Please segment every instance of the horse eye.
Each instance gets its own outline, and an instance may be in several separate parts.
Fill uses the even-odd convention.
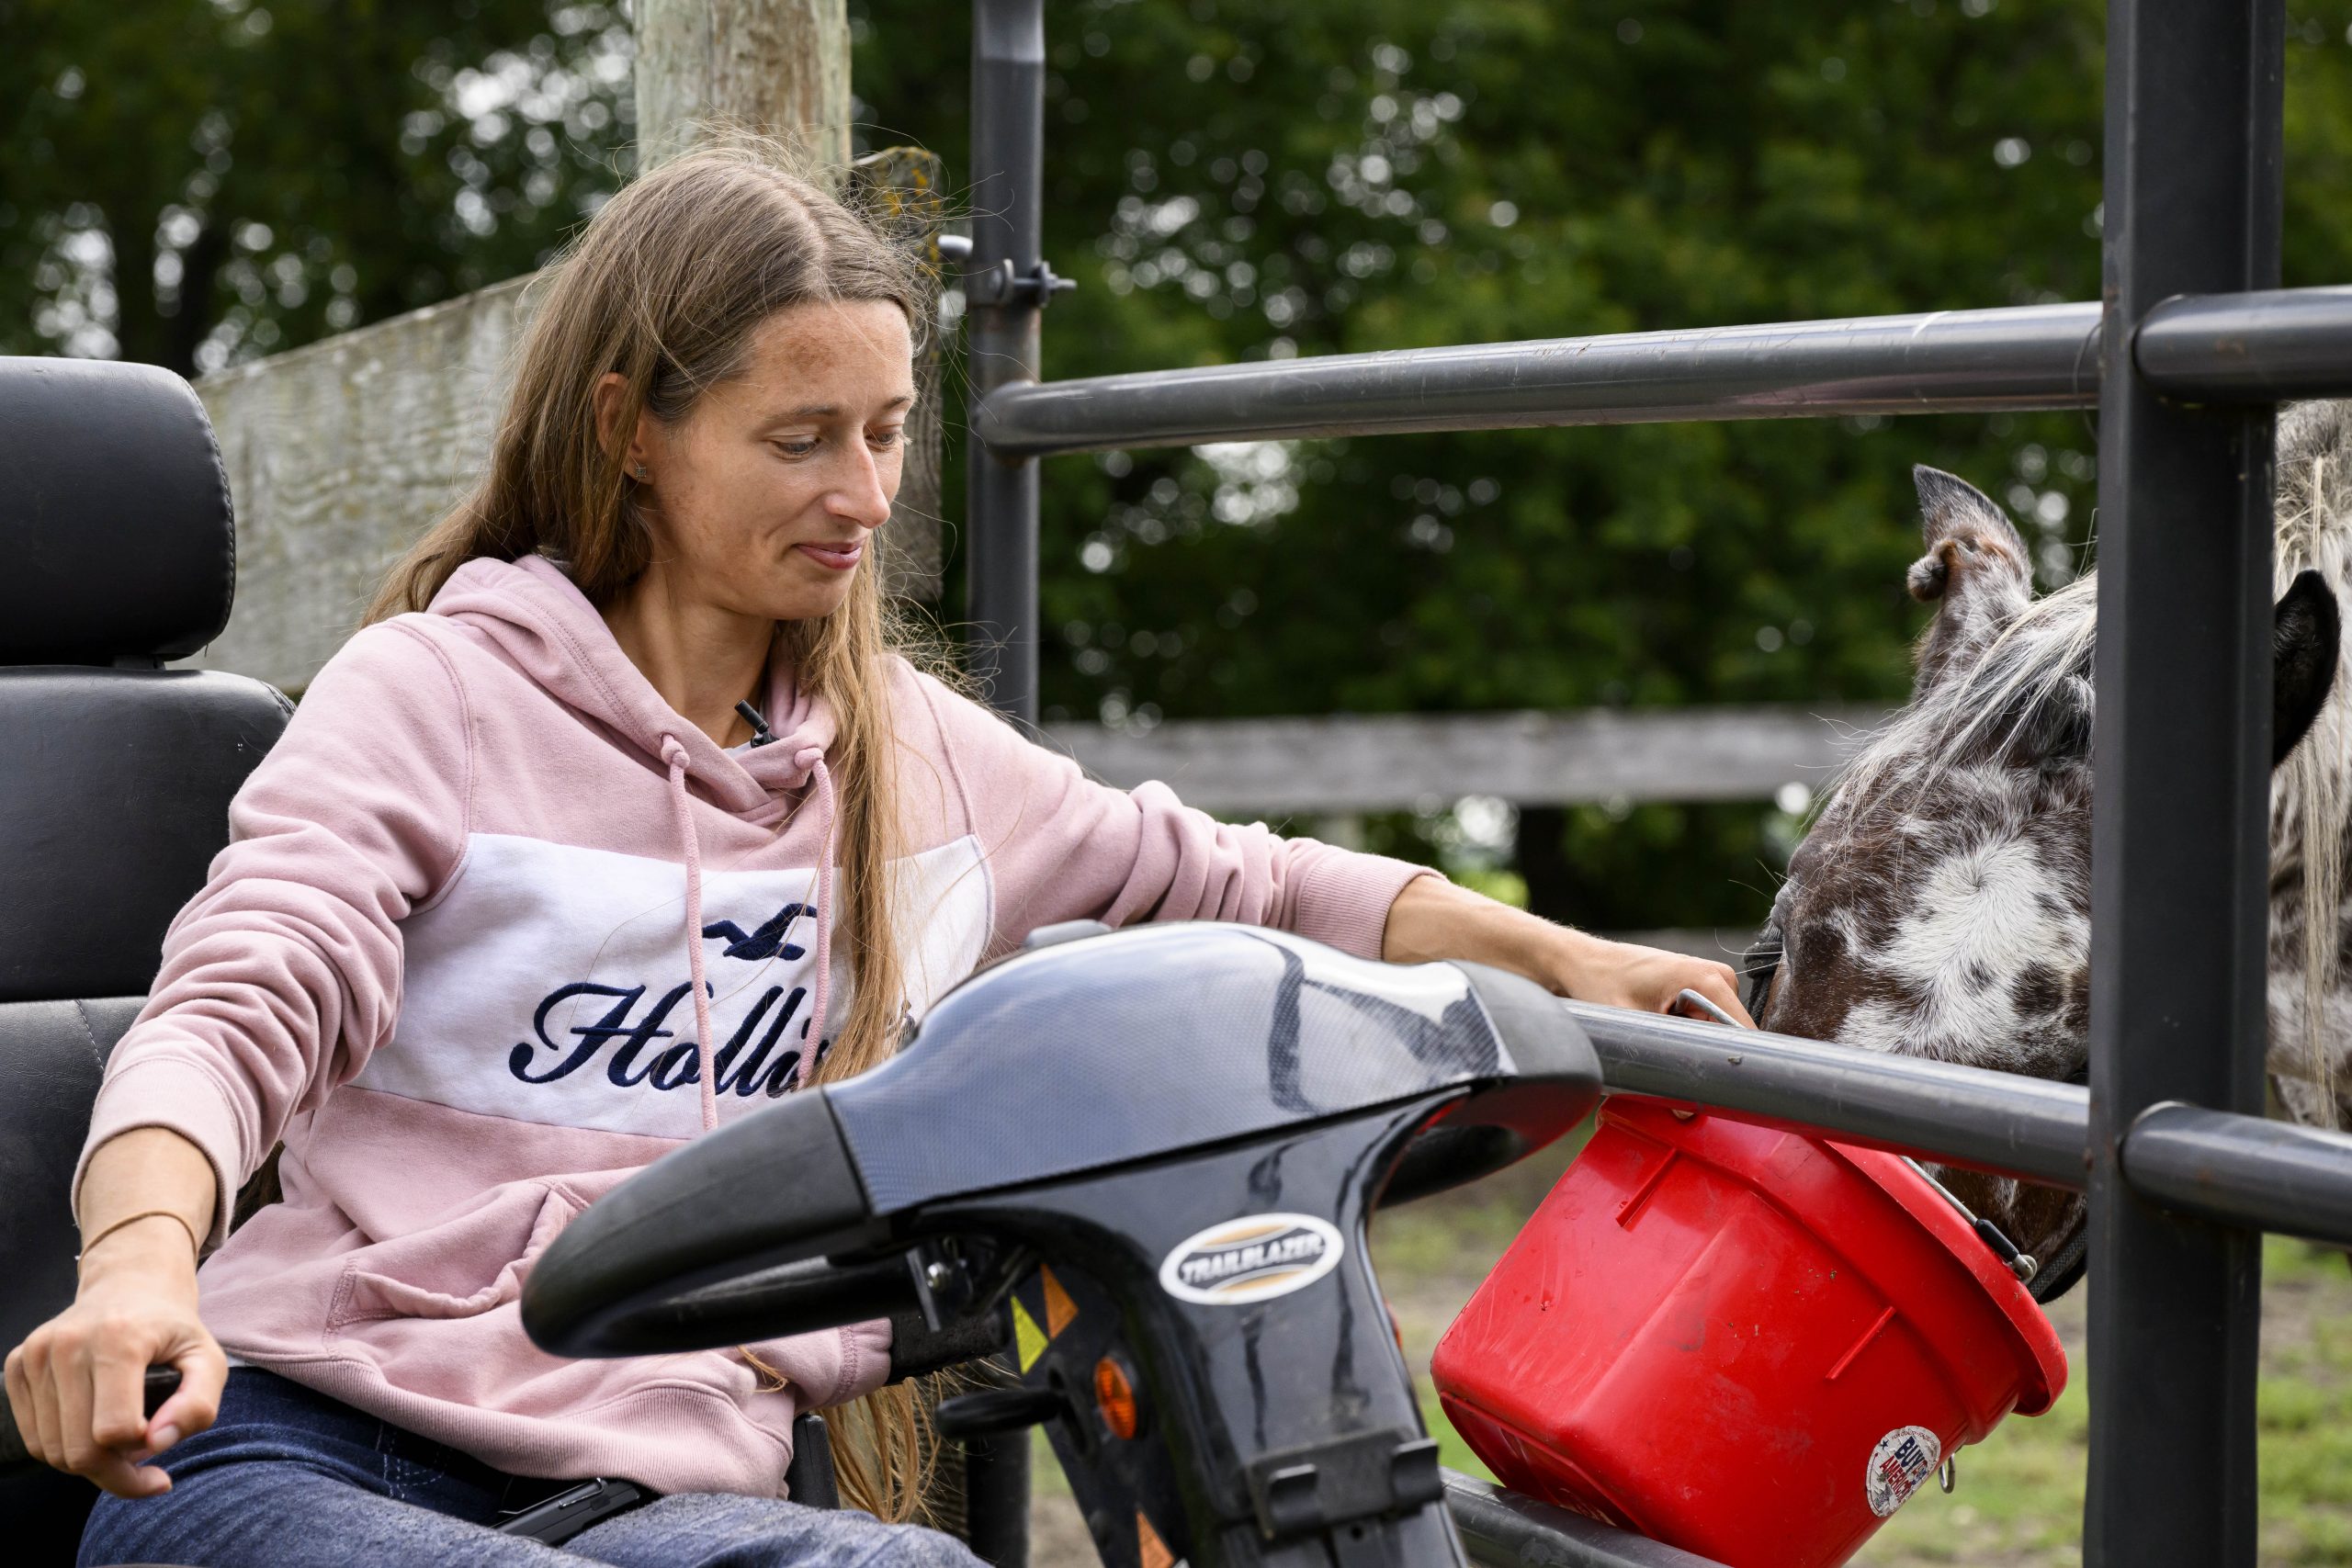
[[[1758,1016],[1784,955],[1781,939],[1776,931],[1768,930],[1749,950],[1743,962],[1742,972],[1747,983],[1743,1001],[1752,1018]]]

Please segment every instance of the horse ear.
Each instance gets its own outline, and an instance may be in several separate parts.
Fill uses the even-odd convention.
[[[2340,615],[2336,598],[2318,571],[2307,570],[2300,573],[2277,604],[2274,612],[2273,732],[2273,767],[2286,758],[2309,729],[2331,693],[2340,657]]]
[[[2008,620],[2027,606],[2032,595],[2031,573],[2025,545],[1998,505],[1965,480],[1938,469],[1919,465],[1913,473],[1921,505],[1927,553],[1910,568],[1905,583],[1914,599],[1939,604],[1917,656],[1919,685],[1932,685],[1964,653],[1982,649]]]

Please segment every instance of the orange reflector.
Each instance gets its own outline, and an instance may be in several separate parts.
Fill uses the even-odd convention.
[[[1094,1392],[1098,1406],[1105,1425],[1114,1436],[1122,1440],[1132,1439],[1137,1431],[1138,1415],[1136,1397],[1129,1376],[1115,1358],[1106,1356],[1098,1361],[1093,1373]]]
[[[1077,1307],[1050,1268],[1040,1267],[1039,1274],[1042,1283],[1047,1337],[1057,1337],[1078,1314]]]
[[[1136,1517],[1138,1545],[1138,1559],[1141,1568],[1177,1568],[1177,1560],[1147,1517],[1138,1510]]]

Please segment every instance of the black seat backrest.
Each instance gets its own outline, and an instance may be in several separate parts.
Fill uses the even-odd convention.
[[[67,1192],[107,1054],[134,1019],[157,968],[164,932],[227,841],[229,799],[282,729],[291,705],[272,687],[239,676],[162,667],[203,647],[225,626],[234,590],[234,539],[229,494],[208,417],[185,380],[150,366],[0,356],[0,1351],[72,1300],[77,1244]],[[12,1561],[67,1562],[92,1490],[53,1472],[0,1478],[0,1517],[10,1521]]]

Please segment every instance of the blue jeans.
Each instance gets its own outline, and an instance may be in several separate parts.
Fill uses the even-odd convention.
[[[913,1527],[884,1525],[859,1512],[807,1508],[786,1501],[720,1494],[677,1494],[594,1526],[557,1548],[493,1529],[500,1514],[538,1503],[560,1485],[510,1475],[264,1371],[232,1369],[215,1426],[176,1445],[159,1461],[175,1483],[168,1495],[139,1500],[102,1497],[85,1531],[79,1561],[83,1566],[164,1562],[192,1568],[552,1568],[593,1562],[643,1568],[978,1568],[977,1558],[948,1536]]]

